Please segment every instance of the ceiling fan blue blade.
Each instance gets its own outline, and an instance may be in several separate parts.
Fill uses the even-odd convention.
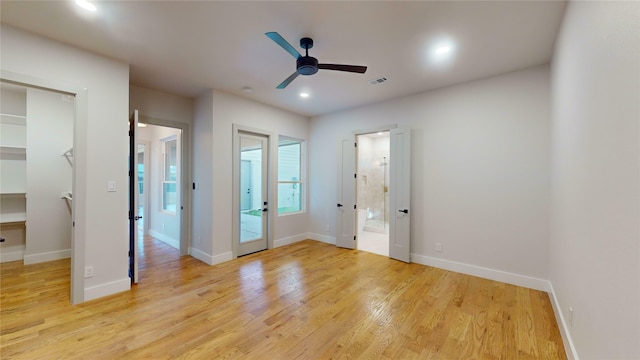
[[[268,32],[264,34],[271,39],[279,45],[288,52],[295,58],[297,59],[303,56],[290,44],[278,33],[276,32]]]
[[[299,74],[297,71],[295,72],[287,78],[280,84],[275,88],[279,89],[283,89],[291,83]]]
[[[347,65],[337,64],[318,64],[318,68],[321,69],[332,70],[349,72],[360,73],[365,73],[368,67],[364,66]]]

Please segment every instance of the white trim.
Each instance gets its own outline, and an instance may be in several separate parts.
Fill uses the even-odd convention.
[[[198,249],[191,247],[189,249],[189,255],[209,265],[213,265],[213,257],[210,255]]]
[[[214,265],[228,261],[233,260],[234,258],[232,252],[228,252],[217,255],[214,255],[212,258],[212,263],[209,265]]]
[[[64,259],[71,257],[71,249],[61,250],[41,253],[26,255],[24,255],[24,264],[26,265],[45,262],[50,261]]]
[[[507,272],[448,260],[421,255],[412,253],[410,257],[410,261],[420,264],[474,276],[515,285],[546,292],[548,288],[548,281],[543,279],[531,277],[524,275]]]
[[[307,235],[309,239],[318,241],[334,245],[336,244],[336,239],[335,237],[323,235],[315,233],[308,233]]]
[[[302,233],[302,234],[295,235],[275,240],[274,243],[274,248],[275,248],[287,245],[304,240],[308,239],[310,234],[306,233]]]
[[[553,308],[558,326],[562,337],[565,352],[569,360],[579,360],[579,358],[569,330],[569,327],[565,319],[561,310],[561,307],[552,284],[549,280],[546,285],[548,286],[547,291],[550,297],[551,304]]]
[[[228,261],[234,259],[232,252],[228,252],[216,255],[211,255],[204,252],[198,249],[191,247],[189,250],[189,254],[193,257],[199,260],[204,262],[209,265],[214,265]]]
[[[152,229],[148,229],[148,234],[152,237],[165,243],[170,246],[174,247],[174,248],[179,250],[180,249],[180,245],[179,241],[159,232]]]
[[[130,290],[131,286],[131,279],[128,277],[123,279],[90,287],[84,288],[84,301],[87,301],[110,295]]]
[[[24,245],[15,245],[13,246],[9,246],[0,248],[0,263],[15,261],[23,260],[24,257],[25,247]]]

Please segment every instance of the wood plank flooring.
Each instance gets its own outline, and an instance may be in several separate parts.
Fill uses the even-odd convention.
[[[191,257],[179,257],[176,251],[152,238],[144,241],[140,284],[130,291],[74,306],[69,304],[69,260],[24,266],[19,262],[1,264],[1,295],[0,356],[4,359],[377,359],[565,359],[564,349],[547,293],[414,264],[407,264],[362,251],[348,250],[309,240],[254,254],[214,266],[209,266]]]

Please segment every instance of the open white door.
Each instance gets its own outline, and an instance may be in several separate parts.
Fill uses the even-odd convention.
[[[390,184],[389,243],[389,256],[394,259],[406,262],[410,262],[410,180],[411,175],[410,170],[411,165],[410,162],[411,134],[409,129],[398,128],[391,130],[390,141]]]
[[[356,185],[355,170],[355,158],[356,154],[355,147],[355,142],[353,138],[350,139],[344,139],[340,141],[338,151],[338,164],[337,203],[336,246],[352,249],[355,248],[355,213],[356,204],[355,189]]]
[[[129,134],[130,138],[129,151],[129,231],[130,245],[129,256],[130,260],[129,269],[132,284],[138,283],[138,253],[137,249],[138,239],[138,228],[137,221],[141,218],[138,213],[138,195],[139,191],[138,176],[137,130],[138,122],[138,110],[135,109],[129,120]]]

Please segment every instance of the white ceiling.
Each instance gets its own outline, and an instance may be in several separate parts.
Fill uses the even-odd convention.
[[[566,4],[562,1],[413,1],[340,2],[316,1],[283,2],[261,1],[96,1],[97,13],[89,13],[77,7],[73,1],[3,1],[0,19],[3,23],[127,62],[130,66],[131,83],[193,98],[208,88],[219,89],[307,116],[318,115],[386,100],[549,62]],[[300,76],[283,91],[274,88],[295,70],[295,59],[263,34],[270,31],[278,32],[301,52],[298,39],[305,36],[313,38],[315,44],[309,53],[323,63],[340,63],[369,66],[365,75],[322,70],[312,76]],[[435,41],[444,37],[456,42],[456,51],[450,64],[434,64],[429,59],[429,50]],[[390,80],[382,84],[372,85],[368,81],[383,76]],[[297,95],[304,89],[312,95],[304,100]],[[249,95],[241,89],[246,86],[253,88]]]

